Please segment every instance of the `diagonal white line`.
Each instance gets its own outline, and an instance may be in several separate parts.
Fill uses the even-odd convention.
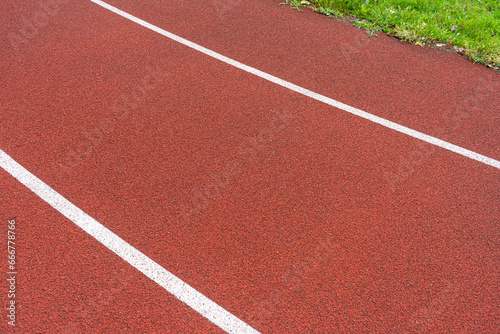
[[[108,4],[99,0],[89,0],[113,12],[138,24],[189,47],[240,69],[291,90],[345,111],[386,127],[426,142],[459,154],[472,159],[494,167],[500,170],[500,161],[488,157],[442,140],[374,115],[314,92],[281,79],[217,53],[204,47],[171,33]]]
[[[258,333],[257,331],[184,282],[136,249],[77,207],[24,168],[2,150],[0,150],[0,166],[29,189],[54,208],[124,260],[186,304],[228,333]]]

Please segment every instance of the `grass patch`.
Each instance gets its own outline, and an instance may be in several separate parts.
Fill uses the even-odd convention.
[[[372,36],[380,30],[406,41],[421,45],[426,44],[444,43],[453,48],[473,61],[493,67],[500,68],[500,0],[313,0],[309,1],[297,0],[287,4],[294,4],[295,8],[309,7],[318,12],[331,16],[351,15],[360,18],[353,23],[360,28],[365,28]]]

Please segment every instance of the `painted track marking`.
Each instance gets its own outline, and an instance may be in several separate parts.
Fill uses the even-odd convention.
[[[257,331],[187,284],[168,271],[139,251],[70,202],[11,158],[10,156],[0,149],[0,166],[20,182],[59,212],[135,268],[176,297],[219,327],[229,333],[258,333]]]
[[[221,61],[252,74],[306,96],[334,107],[345,111],[368,120],[412,137],[426,142],[494,167],[500,170],[500,161],[491,158],[434,137],[377,116],[314,92],[244,64],[215,52],[197,44],[171,33],[99,0],[89,0],[96,4],[105,8],[144,27],[154,31],[166,37]]]

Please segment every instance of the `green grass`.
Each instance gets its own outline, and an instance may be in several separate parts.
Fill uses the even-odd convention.
[[[286,3],[298,9],[307,6],[312,8],[316,11],[331,16],[351,15],[359,18],[353,22],[358,27],[366,29],[372,36],[380,30],[409,42],[422,44],[431,43],[445,43],[450,45],[473,61],[493,67],[500,67],[500,0],[313,0],[307,1],[299,0]]]

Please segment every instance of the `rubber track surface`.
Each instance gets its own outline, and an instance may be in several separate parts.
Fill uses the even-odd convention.
[[[499,333],[500,170],[388,129],[290,91],[192,50],[86,1],[60,0],[56,12],[19,44],[12,43],[12,34],[22,34],[23,16],[32,22],[40,7],[31,1],[1,1],[0,37],[0,148],[62,195],[147,256],[262,333]],[[300,13],[275,1],[144,1],[114,0],[109,3],[144,20],[233,59],[342,102],[495,159],[500,160],[499,75],[454,55],[405,44],[382,34],[376,39],[351,26],[308,11]],[[19,333],[217,333],[222,331],[163,290],[75,226],[4,171],[0,169],[0,235],[7,235],[7,220],[14,218],[18,225],[18,317],[16,329],[10,328],[2,314],[1,330]],[[6,280],[1,279],[0,291],[8,291]],[[6,237],[1,237],[2,249],[6,249]]]

